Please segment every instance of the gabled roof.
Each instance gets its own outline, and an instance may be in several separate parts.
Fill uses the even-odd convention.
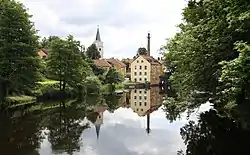
[[[124,63],[117,59],[112,58],[110,59],[106,59],[107,62],[116,67],[121,68],[126,67],[126,65]]]
[[[94,64],[98,67],[113,67],[104,59],[96,59],[95,61],[94,59]]]
[[[137,59],[137,58],[141,56],[142,57],[145,59],[151,64],[155,65],[160,64],[161,66],[161,63],[157,60],[151,56],[145,55],[141,55],[137,57],[131,62],[131,63]]]

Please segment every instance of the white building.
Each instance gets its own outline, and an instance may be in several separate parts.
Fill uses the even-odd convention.
[[[103,41],[102,43],[99,30],[99,26],[97,29],[96,38],[94,42],[92,43],[95,44],[99,52],[100,52],[101,58],[103,58],[104,51],[103,50],[104,46],[103,45]]]

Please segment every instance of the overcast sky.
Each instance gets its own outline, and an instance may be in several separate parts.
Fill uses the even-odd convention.
[[[150,32],[152,37],[151,40],[151,55],[155,57],[159,57],[159,48],[164,44],[166,39],[174,35],[177,30],[176,25],[180,23],[182,18],[181,13],[186,4],[186,0],[19,0],[28,8],[36,27],[39,31],[39,35],[43,37],[45,36],[54,35],[65,37],[69,34],[73,35],[87,47],[92,44],[95,39],[97,25],[99,25],[100,29],[101,38],[104,43],[104,57],[107,58],[111,57],[122,58],[133,57],[139,47],[146,47],[147,41],[146,37],[148,32]]]

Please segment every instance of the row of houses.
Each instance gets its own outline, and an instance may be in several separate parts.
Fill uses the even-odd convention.
[[[98,27],[95,41],[92,43],[96,45],[96,46],[101,55],[100,59],[93,60],[95,65],[100,68],[106,69],[107,70],[111,68],[115,68],[124,78],[129,78],[131,82],[140,83],[149,83],[152,85],[158,85],[160,82],[160,78],[163,74],[164,69],[165,69],[162,61],[160,58],[156,59],[151,56],[150,55],[150,33],[148,33],[147,40],[148,38],[147,50],[147,54],[145,55],[138,55],[134,57],[131,59],[129,58],[121,60],[114,58],[108,58],[110,59],[103,58],[103,51],[104,53],[103,47],[104,49],[103,43],[100,36],[99,27]],[[43,49],[41,49],[38,53],[38,54],[41,58],[45,58],[49,55],[48,54],[47,50]]]

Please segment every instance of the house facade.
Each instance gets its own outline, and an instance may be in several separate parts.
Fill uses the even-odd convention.
[[[150,83],[150,85],[158,85],[160,81],[160,76],[164,74],[163,73],[162,65],[159,61],[155,59],[151,56],[143,55],[139,56],[131,62],[131,80],[132,82],[141,83]]]
[[[118,71],[122,76],[123,77],[127,76],[126,75],[126,65],[124,63],[117,59],[112,58],[110,59],[105,59],[108,63]]]

